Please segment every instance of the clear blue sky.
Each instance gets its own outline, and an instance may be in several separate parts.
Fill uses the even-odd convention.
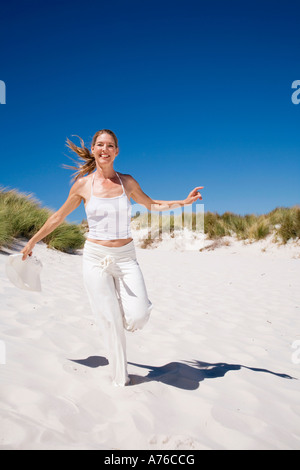
[[[300,2],[268,0],[152,0],[68,1],[12,0],[1,4],[0,21],[0,79],[6,83],[6,105],[0,105],[0,132],[1,172],[0,185],[32,193],[47,207],[57,211],[69,194],[71,171],[62,168],[62,164],[71,164],[65,140],[75,134],[80,135],[88,145],[94,133],[101,128],[111,128],[119,137],[120,151],[115,167],[117,171],[132,174],[146,193],[155,199],[183,199],[194,186],[204,185],[203,200],[206,211],[265,214],[278,206],[291,206],[300,203],[300,106],[292,103],[292,82],[300,79]],[[80,222],[85,216],[83,204],[66,220]]]

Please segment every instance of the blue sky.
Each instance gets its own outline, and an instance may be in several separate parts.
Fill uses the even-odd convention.
[[[300,79],[300,42],[299,21],[300,5],[292,1],[246,0],[196,0],[151,1],[121,0],[102,1],[54,0],[48,3],[35,0],[12,1],[1,4],[0,31],[0,46],[1,50],[0,79],[6,83],[6,105],[0,105],[0,134],[1,172],[0,185],[33,194],[45,206],[57,211],[67,198],[71,185],[71,171],[62,168],[62,164],[70,164],[65,139],[79,134],[88,145],[95,132],[102,128],[111,128],[119,138],[120,152],[115,165],[117,171],[132,174],[146,193],[154,199],[171,200],[184,199],[195,186],[204,185],[203,200],[205,211],[248,213],[266,213],[279,206],[292,206],[300,203],[300,106],[292,103],[292,82]],[[73,222],[80,222],[85,216],[83,204],[66,219]]]

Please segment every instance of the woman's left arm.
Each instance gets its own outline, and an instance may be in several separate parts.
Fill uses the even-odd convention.
[[[195,202],[199,199],[202,200],[202,196],[198,190],[203,189],[203,187],[197,187],[192,190],[189,194],[186,199],[182,200],[172,201],[168,201],[154,200],[144,193],[137,181],[130,177],[130,189],[131,187],[130,197],[137,203],[145,206],[148,210],[153,211],[163,211],[173,209],[184,206],[189,205]]]

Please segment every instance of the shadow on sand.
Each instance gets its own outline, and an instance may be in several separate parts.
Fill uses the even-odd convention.
[[[145,382],[156,381],[179,388],[187,390],[194,390],[198,388],[201,382],[205,380],[224,377],[227,372],[241,370],[242,368],[257,372],[270,374],[280,378],[293,380],[294,378],[288,375],[280,373],[276,373],[265,369],[249,367],[238,364],[218,363],[210,363],[198,361],[188,361],[186,362],[172,362],[160,367],[157,367],[133,363],[129,363],[129,364],[150,370],[149,371],[148,375],[144,377],[133,375],[130,376],[132,385],[134,385]]]
[[[278,373],[265,369],[249,367],[238,364],[218,363],[210,363],[198,361],[187,361],[185,362],[172,362],[162,366],[153,366],[128,362],[128,364],[148,370],[148,374],[145,376],[130,374],[131,383],[129,384],[132,386],[147,382],[154,381],[160,382],[174,387],[186,390],[196,390],[202,381],[209,379],[219,378],[224,377],[226,373],[243,369],[247,369],[256,372],[270,374],[283,379],[296,380],[295,378],[282,373]],[[73,360],[71,361],[88,367],[95,368],[108,365],[108,361],[105,357],[99,356],[92,356],[85,359]]]
[[[80,359],[76,360],[70,359],[70,361],[86,366],[92,368],[97,368],[103,366],[105,366],[109,364],[108,360],[104,357],[100,356],[91,356],[85,359]]]

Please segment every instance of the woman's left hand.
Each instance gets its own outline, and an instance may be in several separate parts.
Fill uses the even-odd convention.
[[[199,190],[205,188],[203,187],[197,187],[193,189],[185,200],[184,203],[187,205],[191,204],[195,202],[199,199],[202,200],[202,196]]]

